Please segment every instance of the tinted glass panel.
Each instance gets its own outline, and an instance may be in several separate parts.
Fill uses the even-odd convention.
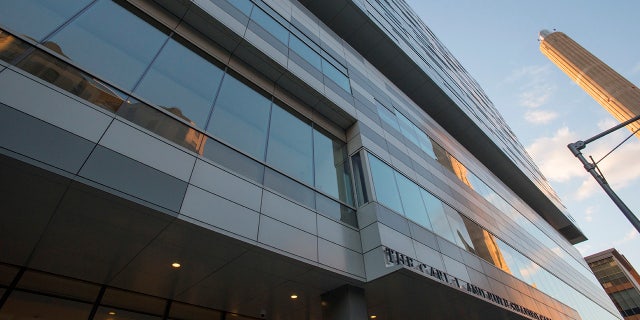
[[[385,123],[400,132],[400,130],[398,122],[396,117],[394,113],[389,110],[377,101],[376,102],[378,113],[381,119]]]
[[[237,151],[227,146],[212,139],[207,139],[203,153],[205,157],[214,161],[219,164],[256,182],[262,183],[264,174],[264,165]]]
[[[469,252],[474,252],[474,248],[471,239],[460,214],[454,209],[446,205],[444,207],[447,214],[448,220],[456,241],[455,242],[459,246]]]
[[[250,0],[228,0],[228,2],[246,15],[248,16],[252,13],[251,12],[253,5]]]
[[[355,210],[354,210],[335,201],[316,192],[316,208],[318,212],[325,216],[345,223],[352,226],[357,227],[357,220]]]
[[[203,128],[210,112],[215,94],[223,75],[223,71],[213,64],[173,39],[171,39],[162,50],[145,76],[135,91],[139,95],[160,106],[173,109],[184,119]]]
[[[393,169],[369,153],[369,159],[375,192],[378,202],[402,214],[403,210],[398,191],[394,177],[394,173]]]
[[[420,145],[418,138],[416,133],[417,129],[413,123],[412,123],[405,117],[401,114],[397,112],[396,113],[398,117],[401,130],[401,131],[406,138],[414,144],[418,146]]]
[[[2,10],[0,10],[0,21],[5,25],[21,35],[25,35],[40,42],[44,37],[48,35],[88,4],[92,0],[66,0],[62,1],[40,0],[16,0],[12,1],[2,1]]]
[[[70,65],[46,53],[39,51],[35,51],[19,63],[17,66],[34,75],[68,92],[113,112],[117,111],[126,97],[124,94]]]
[[[313,186],[312,130],[311,126],[280,107],[274,104],[272,111],[267,156],[267,163],[279,169],[295,178],[307,183]]]
[[[116,83],[126,89],[131,90],[160,48],[167,36],[151,25],[115,2],[103,0],[98,2],[70,24],[54,35],[47,45],[53,50],[68,57],[92,73]]]
[[[425,228],[432,229],[420,192],[420,188],[414,183],[399,173],[395,172],[395,175],[404,211],[406,217],[425,227]]]
[[[264,29],[271,34],[280,41],[286,45],[288,45],[289,31],[279,23],[273,18],[266,13],[261,9],[256,7],[252,11],[251,18]]]
[[[20,56],[24,51],[30,47],[28,44],[23,41],[18,39],[6,32],[0,30],[0,60],[10,63],[16,58]]]
[[[33,294],[16,290],[12,292],[8,299],[0,311],[0,319],[14,319],[18,320],[27,319],[55,320],[76,319],[87,319],[91,310],[92,304],[84,303],[40,295]]]
[[[292,199],[313,209],[315,208],[315,196],[316,192],[300,183],[273,170],[267,168],[265,172],[264,185]]]
[[[341,88],[350,93],[351,91],[349,80],[347,76],[341,72],[334,66],[330,63],[323,59],[322,64],[322,70],[325,76],[330,79],[341,87]]]
[[[346,165],[346,153],[345,144],[340,141],[331,139],[330,137],[314,129],[313,133],[315,177],[315,185],[317,189],[324,192],[349,204],[353,204],[350,174]]]
[[[295,36],[291,36],[289,45],[291,50],[292,50],[314,67],[320,70],[322,65],[322,60],[319,54],[317,53],[301,40]]]
[[[426,206],[430,221],[432,225],[433,231],[440,236],[454,243],[456,243],[455,237],[451,230],[446,214],[444,210],[444,205],[439,199],[435,197],[431,194],[423,189],[420,189],[422,197]]]
[[[264,160],[271,101],[265,97],[236,79],[232,75],[227,75],[224,79],[207,130],[219,137],[230,144],[258,159]]]
[[[432,144],[430,139],[427,134],[426,134],[420,130],[416,130],[420,144],[421,145],[419,145],[422,150],[431,157],[431,158],[436,159],[436,158]]]

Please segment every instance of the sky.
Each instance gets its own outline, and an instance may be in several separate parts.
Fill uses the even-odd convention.
[[[636,269],[640,271],[640,235],[622,213],[566,147],[569,143],[587,139],[617,124],[616,120],[539,51],[538,32],[543,29],[562,31],[634,84],[640,86],[640,20],[636,17],[640,9],[640,1],[632,0],[603,1],[599,0],[546,0],[530,1],[508,0],[405,0],[482,87],[558,194],[588,240],[575,246],[585,256],[614,247],[629,260]],[[600,162],[598,166],[613,189],[632,211],[640,218],[640,140],[633,136]],[[592,156],[597,162],[631,134],[627,129],[621,129],[588,145],[582,152],[586,157]]]

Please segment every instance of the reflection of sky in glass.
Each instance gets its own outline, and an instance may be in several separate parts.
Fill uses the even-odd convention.
[[[91,0],[66,0],[62,1],[32,0],[16,0],[12,1],[2,1],[2,10],[0,10],[0,19],[1,23],[21,35],[25,35],[37,41],[41,41],[46,36],[52,32],[73,15],[88,4]],[[25,18],[26,11],[30,14],[30,18]]]

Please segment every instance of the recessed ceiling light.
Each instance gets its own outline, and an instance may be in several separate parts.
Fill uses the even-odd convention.
[[[178,262],[174,262],[170,265],[174,268],[180,268],[181,266],[182,265]]]
[[[291,297],[291,299],[296,299],[299,297],[295,294],[293,294],[289,297]]]
[[[378,317],[375,315],[371,315],[370,317],[371,319],[375,319]]]
[[[116,315],[116,312],[112,311],[110,311],[109,310],[108,315]]]

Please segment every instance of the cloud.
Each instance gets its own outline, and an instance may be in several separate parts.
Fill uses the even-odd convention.
[[[593,215],[595,212],[595,211],[594,207],[587,207],[585,211],[585,221],[588,222],[592,222],[593,220]]]
[[[549,65],[540,66],[536,65],[531,66],[526,66],[515,70],[503,81],[518,87],[517,99],[520,106],[528,108],[537,108],[547,103],[552,96],[556,89],[556,87],[550,84],[553,82],[549,81],[548,80],[551,74]]]
[[[575,245],[575,248],[579,251],[582,256],[587,256],[589,252],[591,252],[593,248],[593,246],[589,244],[583,243]]]
[[[543,174],[551,181],[560,182],[565,182],[576,177],[584,177],[586,173],[580,164],[566,147],[567,144],[577,140],[577,135],[569,130],[567,127],[562,127],[551,137],[543,137],[535,140],[526,150],[538,165]]]
[[[550,122],[558,117],[558,113],[552,111],[540,110],[535,110],[531,111],[527,111],[525,114],[525,120],[528,122],[535,124],[546,124]]]
[[[636,229],[634,228],[627,232],[623,238],[618,240],[614,241],[614,247],[631,241],[639,237],[640,235]]]

